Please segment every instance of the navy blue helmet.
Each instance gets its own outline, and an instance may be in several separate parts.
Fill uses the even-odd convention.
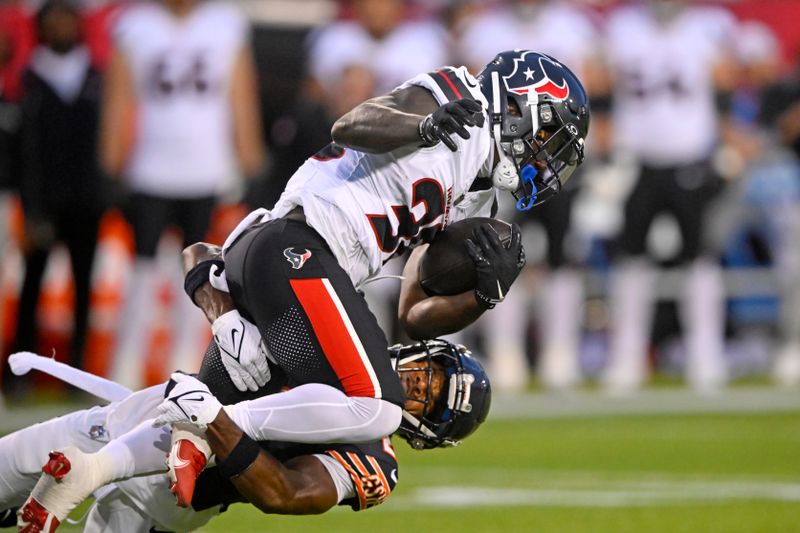
[[[425,372],[428,382],[426,397],[419,400],[424,404],[421,415],[416,416],[404,409],[403,418],[398,433],[403,438],[415,449],[454,446],[476,430],[487,417],[491,402],[491,389],[489,379],[481,365],[464,346],[457,345],[441,340],[428,340],[405,346],[397,345],[390,348],[390,353],[401,379],[404,372]],[[444,383],[436,398],[433,395],[432,381],[435,372],[444,372]]]
[[[500,159],[492,176],[495,187],[512,192],[518,200],[517,208],[524,211],[547,200],[559,192],[574,171],[584,161],[584,144],[589,131],[590,109],[586,93],[581,83],[571,70],[551,56],[528,50],[515,50],[499,53],[476,77],[489,104],[492,134]]]

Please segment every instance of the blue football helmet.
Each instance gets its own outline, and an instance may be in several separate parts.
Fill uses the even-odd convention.
[[[424,404],[421,416],[416,416],[404,409],[402,421],[397,433],[415,449],[455,446],[472,433],[485,421],[491,405],[491,389],[489,379],[481,365],[464,346],[457,345],[441,340],[429,340],[406,346],[396,345],[389,349],[398,373],[423,371],[427,374],[428,384],[426,397],[420,401]],[[433,398],[432,382],[435,371],[444,371],[444,384],[437,397]],[[419,362],[420,366],[400,367],[405,364]]]
[[[476,77],[489,104],[489,116],[491,120],[491,132],[499,158],[492,175],[494,187],[512,192],[517,200],[517,209],[525,211],[551,198],[558,193],[575,170],[584,161],[584,144],[589,131],[590,111],[587,95],[581,83],[572,71],[553,57],[529,50],[513,50],[499,53]]]

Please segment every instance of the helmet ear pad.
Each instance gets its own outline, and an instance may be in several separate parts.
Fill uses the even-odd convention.
[[[516,191],[519,186],[519,177],[516,166],[513,160],[501,151],[498,154],[499,160],[494,169],[492,175],[493,186],[500,190],[512,192]]]

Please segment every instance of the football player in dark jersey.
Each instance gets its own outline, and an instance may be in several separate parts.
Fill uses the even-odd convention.
[[[253,443],[221,410],[207,430],[208,441],[218,463],[201,474],[193,499],[189,494],[192,510],[177,508],[167,493],[168,485],[164,473],[121,481],[112,489],[104,490],[89,514],[86,529],[139,531],[140,521],[145,532],[154,525],[174,530],[194,529],[233,502],[250,502],[266,513],[293,514],[321,513],[338,504],[361,510],[382,503],[397,483],[397,461],[389,438],[354,444],[305,444],[278,442]],[[390,347],[390,354],[407,394],[403,421],[398,434],[416,449],[455,445],[477,429],[487,416],[491,399],[489,381],[480,365],[465,348],[443,341],[434,340]],[[36,478],[42,458],[48,450],[70,444],[88,452],[96,449],[115,432],[138,424],[163,394],[163,385],[130,395],[110,405],[77,412],[21,430],[0,440],[0,509],[19,504]],[[50,530],[58,524],[51,518],[39,524],[34,507],[28,506],[20,516],[29,531]],[[242,467],[241,458],[231,460],[232,450],[248,449],[253,461],[238,473],[232,472]],[[64,468],[56,451],[45,469]],[[0,527],[13,524],[0,514]]]

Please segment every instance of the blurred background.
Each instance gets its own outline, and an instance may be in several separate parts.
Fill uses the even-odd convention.
[[[526,515],[517,522],[494,518],[476,531],[533,524],[563,532],[566,517],[576,518],[574,531],[788,531],[798,527],[787,516],[800,497],[797,455],[800,372],[800,6],[796,0],[574,0],[241,0],[237,2],[61,0],[0,2],[0,354],[4,431],[37,418],[20,408],[34,399],[71,400],[74,393],[41,376],[13,377],[4,361],[15,350],[37,351],[137,388],[162,381],[172,369],[196,370],[210,333],[202,315],[184,300],[178,251],[197,239],[219,244],[249,208],[272,206],[296,167],[328,143],[332,121],[366,98],[388,92],[408,78],[444,65],[466,65],[476,74],[498,51],[525,47],[550,54],[574,70],[587,86],[593,113],[587,161],[558,198],[526,214],[516,213],[506,194],[498,217],[521,223],[529,262],[506,302],[456,338],[485,362],[496,393],[496,421],[456,455],[411,460],[409,486],[430,486],[435,461],[476,459],[479,478],[501,485],[517,467],[516,492],[457,492],[451,501],[430,492],[402,493],[396,512],[423,505],[478,504],[553,507],[551,515]],[[383,278],[364,288],[391,341],[406,340],[395,322],[398,282]],[[614,514],[656,503],[678,508],[693,498],[705,503],[703,528],[641,512]],[[715,514],[715,507],[752,500],[779,501],[752,522],[735,513]],[[508,463],[495,463],[493,431],[509,439]],[[564,511],[575,506],[605,510],[583,516]],[[473,470],[452,483],[475,481]],[[751,473],[762,485],[744,485]],[[577,489],[584,499],[562,496]]]

